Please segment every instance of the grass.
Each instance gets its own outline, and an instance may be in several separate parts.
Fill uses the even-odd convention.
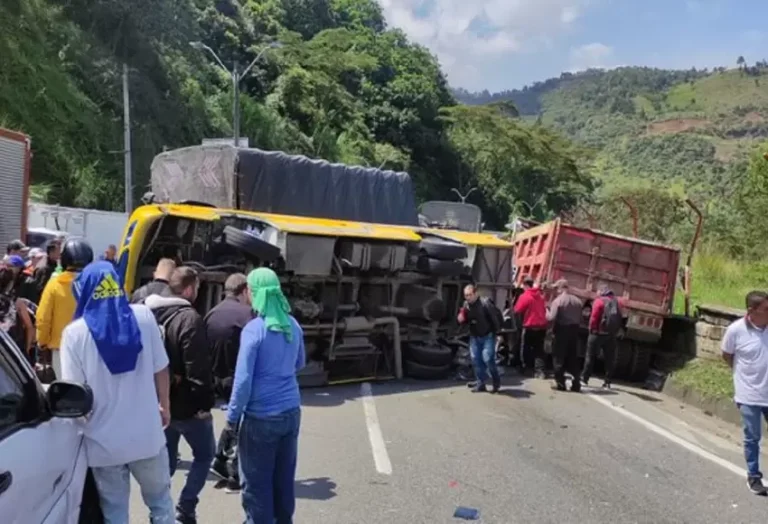
[[[703,359],[695,359],[686,363],[683,367],[672,374],[672,378],[676,385],[693,389],[704,397],[710,399],[730,399],[734,395],[732,375],[730,368],[723,362]]]
[[[739,261],[718,253],[702,252],[694,256],[692,276],[691,302],[692,306],[704,304],[725,306],[744,310],[744,302],[746,294],[753,290],[768,290],[768,263]],[[683,292],[677,291],[675,299],[675,310],[678,314],[683,312]]]

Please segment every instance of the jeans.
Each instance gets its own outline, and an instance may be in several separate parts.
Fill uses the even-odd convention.
[[[617,357],[617,340],[615,335],[590,333],[587,340],[585,362],[582,377],[585,382],[591,378],[594,366],[594,362],[601,348],[602,348],[605,371],[604,379],[605,383],[610,384],[614,373]]]
[[[483,337],[470,337],[470,351],[477,380],[479,384],[485,384],[489,373],[495,386],[500,383],[500,379],[496,363],[495,346],[495,335],[491,333]]]
[[[191,448],[193,457],[184,488],[180,495],[177,509],[182,513],[189,516],[195,516],[198,497],[206,482],[209,470],[214,458],[216,444],[213,429],[213,421],[212,416],[205,418],[193,418],[182,420],[172,420],[165,432],[169,458],[171,477],[175,473],[177,465],[179,440],[182,435]]]
[[[546,329],[542,328],[525,328],[522,337],[523,353],[522,357],[525,368],[532,368],[538,373],[545,373],[545,356],[544,347],[546,336]]]
[[[240,428],[238,443],[242,499],[247,524],[291,524],[295,506],[294,488],[301,414],[300,407],[273,416],[260,418],[245,414]]]
[[[154,524],[175,524],[175,516],[173,502],[170,489],[170,476],[168,466],[167,450],[163,449],[154,457],[137,461],[124,465],[92,468],[94,478],[98,491],[105,524],[129,524],[130,484],[130,474],[134,477],[139,485],[143,501],[150,511],[150,516]]]
[[[748,471],[749,478],[763,478],[759,466],[760,446],[763,418],[768,422],[768,407],[737,404],[741,414],[744,438],[744,453]]]
[[[572,378],[572,387],[578,389],[580,386],[580,370],[578,364],[578,352],[579,330],[579,325],[563,326],[554,327],[553,359],[555,380],[558,385],[565,386],[565,371],[571,372]]]

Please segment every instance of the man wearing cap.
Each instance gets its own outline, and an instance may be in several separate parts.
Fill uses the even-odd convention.
[[[548,324],[546,313],[546,302],[539,288],[534,286],[534,279],[530,276],[524,276],[523,281],[523,287],[524,291],[517,301],[514,306],[514,313],[522,317],[523,333],[522,337],[523,347],[523,361],[525,368],[534,367],[536,378],[545,378],[545,361],[544,346]]]
[[[246,275],[239,273],[229,275],[224,284],[225,298],[205,316],[206,332],[212,353],[214,384],[215,391],[218,397],[226,402],[230,399],[239,349],[242,329],[255,317],[250,302]],[[240,489],[237,456],[233,449],[236,443],[236,436],[225,427],[219,439],[216,457],[211,468],[212,472],[227,482],[227,488],[232,491]],[[229,461],[230,456],[233,460]]]
[[[558,295],[552,302],[547,313],[547,319],[552,326],[554,336],[553,355],[555,378],[555,388],[560,391],[566,391],[565,371],[571,372],[572,377],[571,391],[577,392],[581,390],[580,377],[580,370],[578,364],[578,345],[580,325],[582,317],[583,305],[579,298],[570,293],[567,280],[561,279],[555,283],[555,289]]]
[[[28,259],[19,279],[19,297],[27,299],[36,304],[38,303],[40,297],[34,277],[36,271],[40,265],[44,263],[45,253],[41,248],[32,248],[29,252]]]
[[[7,247],[7,256],[11,256],[16,255],[20,256],[24,258],[29,250],[29,248],[22,241],[17,239],[10,242]]]

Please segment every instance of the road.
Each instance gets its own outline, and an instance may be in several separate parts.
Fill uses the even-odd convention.
[[[328,524],[456,523],[453,514],[458,505],[479,509],[482,523],[655,523],[765,523],[768,500],[748,493],[737,429],[657,394],[620,386],[609,392],[588,388],[581,394],[553,392],[548,381],[506,377],[504,390],[500,395],[473,394],[461,383],[396,382],[305,390],[297,483],[297,524]],[[239,496],[215,489],[213,477],[201,497],[198,516],[201,523],[243,522]],[[135,487],[132,496],[132,523],[146,522],[146,514]],[[174,477],[174,495],[180,492],[184,471]],[[221,427],[224,412],[216,412],[216,423]],[[189,449],[184,449],[182,458],[189,459]]]

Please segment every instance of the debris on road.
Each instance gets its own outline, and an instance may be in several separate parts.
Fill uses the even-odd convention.
[[[458,507],[454,514],[454,518],[458,518],[466,520],[478,520],[480,515],[479,510],[473,508],[463,507]]]

